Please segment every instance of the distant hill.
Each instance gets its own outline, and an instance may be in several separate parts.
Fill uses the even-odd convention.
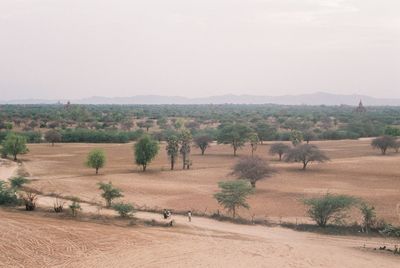
[[[296,105],[351,105],[356,106],[360,100],[367,106],[400,106],[400,99],[394,99],[376,98],[363,95],[344,95],[321,92],[316,92],[318,93],[295,95],[271,96],[241,95],[227,95],[213,96],[201,98],[190,98],[175,96],[145,95],[141,95],[130,97],[102,97],[96,96],[88,98],[74,100],[70,100],[72,104],[229,104],[273,104]],[[69,100],[24,99],[26,100],[12,100],[8,101],[0,100],[0,104],[54,104],[58,102],[65,103]]]

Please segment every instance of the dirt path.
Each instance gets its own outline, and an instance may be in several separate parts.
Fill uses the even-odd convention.
[[[383,245],[394,245],[388,241],[376,238],[363,238],[347,236],[330,236],[299,232],[279,227],[273,227],[240,225],[226,222],[222,222],[202,217],[193,217],[192,222],[188,222],[187,217],[179,215],[172,215],[177,227],[170,229],[164,229],[163,232],[167,231],[173,234],[184,232],[188,235],[172,241],[168,244],[169,250],[162,249],[161,257],[165,252],[169,254],[182,252],[186,247],[195,247],[196,241],[200,239],[202,243],[207,243],[211,249],[220,247],[221,239],[217,234],[232,238],[252,241],[254,249],[253,255],[260,257],[275,267],[393,267],[398,267],[400,259],[387,254],[380,254],[371,249]],[[115,211],[94,206],[86,203],[81,203],[83,211],[105,215],[116,215]],[[145,212],[138,212],[134,215],[141,219],[163,221],[162,216],[158,214]],[[39,202],[40,206],[50,206],[55,198],[48,197],[41,197]],[[209,256],[206,262],[210,267],[219,266],[214,258]],[[125,252],[124,258],[128,258],[132,249],[121,249],[120,255]],[[176,259],[171,266],[178,264],[187,257],[181,255],[182,259]],[[246,262],[238,262],[237,267],[245,266]],[[146,266],[148,259],[144,258],[142,264]],[[254,266],[261,267],[260,263],[255,262]],[[149,251],[158,250],[151,247]],[[197,234],[195,239],[190,235]],[[251,249],[243,249],[244,252],[249,251]],[[185,242],[178,240],[182,238]]]

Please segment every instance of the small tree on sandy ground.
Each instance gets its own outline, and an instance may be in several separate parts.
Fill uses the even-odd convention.
[[[148,135],[144,135],[144,136],[140,138],[136,144],[135,143],[134,148],[135,160],[136,164],[142,166],[142,170],[145,171],[149,163],[154,159],[157,154],[159,150],[159,146],[158,142],[154,140],[150,137]]]
[[[2,144],[2,149],[7,156],[9,154],[13,156],[14,161],[18,160],[17,159],[17,155],[20,154],[24,154],[28,152],[29,151],[26,145],[26,139],[24,136],[18,135],[14,133],[9,133],[6,137]]]
[[[363,231],[366,231],[364,232],[369,233],[369,231],[374,224],[375,224],[376,218],[376,214],[374,206],[372,206],[364,202],[361,202],[360,205],[360,211],[362,215],[363,223],[362,222]]]
[[[282,157],[290,148],[291,147],[283,143],[275,143],[271,145],[269,152],[269,154],[274,155],[276,155],[276,153],[279,157],[279,161],[283,160],[282,159]]]
[[[16,194],[14,189],[7,187],[6,182],[0,180],[0,205],[11,206],[15,206],[19,204],[20,204],[20,200]]]
[[[82,209],[80,205],[80,201],[79,198],[75,197],[72,198],[72,202],[69,206],[69,208],[73,217],[76,217],[78,213],[78,211],[80,211]]]
[[[257,156],[251,157],[243,157],[239,159],[233,168],[232,175],[236,175],[240,179],[244,180],[248,180],[254,189],[257,181],[271,176],[275,171],[270,167],[266,161],[261,158]]]
[[[211,141],[212,143],[212,138],[210,136],[206,135],[201,135],[194,138],[194,140],[195,146],[201,150],[201,154],[204,155],[206,150],[210,145]]]
[[[130,217],[134,215],[135,210],[133,205],[129,203],[125,203],[121,202],[119,203],[117,203],[112,206],[114,210],[118,212],[119,215],[123,218]]]
[[[16,176],[18,177],[14,177],[10,179],[9,178],[11,188],[15,190],[16,191],[22,188],[23,185],[28,183],[31,181],[27,179],[26,178],[21,176]]]
[[[380,149],[383,156],[384,154],[385,156],[387,149],[396,147],[396,138],[392,136],[386,135],[384,136],[383,136],[373,139],[371,143],[371,146],[376,149]]]
[[[303,170],[306,170],[307,166],[310,162],[321,162],[321,163],[329,160],[329,159],[317,146],[308,144],[300,144],[295,147],[291,149],[286,153],[284,158],[286,162],[299,162],[303,164]]]
[[[107,183],[100,182],[99,184],[98,182],[99,188],[99,189],[103,191],[104,192],[100,195],[105,199],[106,203],[107,208],[108,207],[111,207],[112,203],[113,200],[117,198],[123,197],[123,195],[120,189],[114,187],[111,182]]]
[[[179,138],[174,135],[172,135],[167,138],[167,143],[166,148],[167,154],[170,160],[171,170],[173,170],[179,153]]]
[[[100,149],[92,149],[94,150],[90,151],[87,157],[86,163],[85,163],[87,167],[94,168],[97,176],[99,169],[104,167],[106,161],[106,157],[104,151]]]
[[[255,133],[251,133],[249,136],[249,140],[251,148],[251,155],[253,156],[255,151],[257,150],[258,145],[260,141],[258,135]]]
[[[31,211],[35,210],[36,206],[37,196],[38,195],[32,192],[26,192],[22,194],[21,195],[21,199],[22,199],[27,211]]]
[[[253,193],[253,188],[249,185],[247,181],[240,180],[233,181],[219,182],[218,185],[221,190],[220,192],[215,194],[214,196],[218,203],[224,207],[230,213],[232,213],[232,217],[235,218],[237,209],[241,207],[249,209],[249,205],[246,201],[249,195]]]
[[[189,161],[189,157],[191,149],[192,136],[189,130],[185,129],[183,130],[182,130],[179,136],[179,141],[181,146],[180,149],[180,153],[182,156],[183,169],[187,168],[188,170],[190,166]]]
[[[328,193],[321,197],[305,199],[303,201],[306,206],[308,206],[307,213],[319,226],[324,227],[331,221],[337,222],[343,220],[346,216],[345,212],[352,206],[357,203],[357,199],[351,196],[343,195],[334,195]]]
[[[45,133],[45,140],[50,143],[51,143],[53,147],[55,142],[61,142],[62,137],[60,132],[56,130],[52,129]]]
[[[218,144],[230,144],[233,148],[233,155],[237,157],[237,150],[245,145],[245,142],[248,141],[249,134],[251,133],[251,129],[247,126],[242,124],[225,124],[227,125],[222,125],[219,127],[219,131],[217,139]]]

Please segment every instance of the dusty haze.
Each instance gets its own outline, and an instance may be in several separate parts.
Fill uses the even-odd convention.
[[[375,1],[363,0],[219,0],[208,1],[175,0],[167,1],[157,0],[139,1],[117,0],[113,1],[93,0],[82,1],[64,0],[1,0],[0,5],[0,88],[2,100],[26,98],[80,98],[94,96],[120,97],[147,94],[170,95],[197,97],[224,94],[244,94],[267,95],[300,94],[321,91],[344,94],[364,94],[377,97],[400,97],[400,2],[396,0]]]

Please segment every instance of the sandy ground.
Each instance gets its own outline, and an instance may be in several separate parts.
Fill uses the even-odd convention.
[[[96,184],[100,181],[112,181],[114,185],[122,189],[125,195],[124,199],[140,206],[167,208],[178,210],[193,210],[210,213],[220,209],[212,195],[218,190],[217,182],[221,180],[231,180],[230,169],[237,159],[232,156],[232,148],[227,145],[215,145],[208,149],[205,156],[201,156],[198,149],[193,148],[191,158],[193,162],[192,170],[182,171],[179,162],[175,171],[170,171],[167,155],[163,146],[154,162],[149,165],[147,173],[142,173],[134,163],[132,148],[133,144],[60,144],[53,147],[46,144],[29,145],[30,153],[22,157],[25,166],[31,175],[32,182],[31,186],[47,193],[56,193],[77,196],[86,201],[102,202]],[[283,163],[268,155],[269,144],[259,146],[257,154],[267,159],[279,172],[271,178],[258,182],[256,193],[248,200],[252,209],[239,211],[243,217],[249,217],[290,220],[307,221],[301,199],[329,192],[355,195],[362,198],[375,206],[379,217],[396,224],[400,224],[400,154],[391,153],[387,156],[381,156],[379,152],[372,150],[369,139],[358,141],[326,141],[316,142],[333,160],[322,164],[312,164],[306,172],[299,170],[300,165]],[[107,164],[97,177],[93,170],[85,167],[83,163],[88,152],[94,148],[103,148],[107,155]],[[238,153],[244,155],[249,154],[249,148],[247,147]],[[359,220],[359,215],[354,215],[353,220]]]
[[[399,242],[377,238],[369,238],[320,235],[294,231],[278,227],[239,225],[195,217],[190,224],[185,217],[174,215],[176,226],[172,228],[133,226],[121,226],[112,222],[90,222],[54,217],[42,212],[30,212],[0,209],[0,267],[231,267],[399,267],[399,258],[372,248]],[[30,153],[22,157],[24,169],[30,173],[31,186],[46,193],[54,193],[77,196],[84,200],[102,202],[95,183],[110,180],[124,191],[125,199],[141,205],[208,211],[220,209],[211,196],[217,190],[216,183],[222,179],[229,179],[230,168],[236,160],[231,154],[230,146],[212,146],[205,156],[201,156],[195,149],[192,158],[194,165],[190,171],[169,171],[164,149],[149,168],[149,172],[143,174],[133,163],[132,144],[117,145],[113,144],[63,144],[53,147],[43,144],[29,146]],[[256,215],[262,217],[306,220],[299,198],[329,192],[353,194],[369,201],[377,207],[378,215],[395,223],[399,220],[397,216],[397,204],[400,200],[399,155],[381,156],[369,148],[369,141],[338,141],[317,143],[333,158],[329,163],[312,165],[309,171],[303,173],[296,164],[279,163],[267,155],[268,145],[260,146],[257,153],[268,160],[280,172],[272,178],[258,183],[256,194],[250,199],[251,211],[240,211],[243,216]],[[108,163],[98,176],[93,175],[94,171],[83,166],[86,153],[93,148],[104,148],[108,157]],[[17,164],[3,162],[0,166],[0,180],[15,175]],[[111,215],[115,212],[82,203],[83,211]],[[39,197],[39,206],[45,208],[52,205],[54,199],[50,197]],[[161,220],[158,214],[139,212],[135,215],[140,218]],[[248,150],[242,150],[241,155],[248,154]]]

